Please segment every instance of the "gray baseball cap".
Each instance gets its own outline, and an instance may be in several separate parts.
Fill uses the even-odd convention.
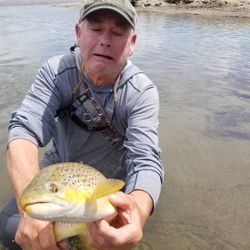
[[[79,23],[83,21],[84,18],[90,14],[96,11],[101,10],[111,10],[116,12],[125,18],[132,27],[134,29],[135,27],[137,16],[135,9],[129,0],[85,0],[82,6],[80,13]]]

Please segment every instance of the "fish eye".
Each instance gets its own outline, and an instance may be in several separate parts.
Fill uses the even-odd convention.
[[[58,188],[56,184],[52,183],[50,185],[50,190],[53,194],[54,193],[58,192]]]

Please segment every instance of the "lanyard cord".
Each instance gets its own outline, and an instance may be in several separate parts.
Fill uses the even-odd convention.
[[[80,72],[81,70],[81,78],[75,87],[74,86],[73,93],[73,97],[78,92],[81,85],[82,84],[84,83],[84,64],[82,63],[82,59],[80,53],[80,51],[77,47],[75,50],[75,57],[77,68]],[[116,107],[118,100],[118,95],[117,91],[118,87],[121,77],[121,72],[124,70],[121,70],[121,71],[118,75],[116,80],[115,81],[113,90],[114,92],[114,101]]]
[[[73,100],[75,95],[79,90],[82,84],[85,89],[92,97],[90,101],[95,109],[99,115],[105,122],[107,126],[105,129],[99,131],[107,141],[111,143],[114,147],[120,150],[123,149],[123,143],[124,139],[123,137],[112,124],[112,123],[117,105],[118,96],[117,91],[118,86],[121,76],[121,72],[118,76],[115,82],[114,87],[114,107],[111,119],[111,121],[105,113],[104,109],[98,103],[96,99],[95,101],[94,95],[92,91],[87,85],[84,81],[84,65],[82,65],[82,75],[80,80],[77,84],[73,90]]]
[[[117,90],[121,76],[121,72],[118,76],[116,80],[113,88],[114,94],[114,106],[112,114],[110,121],[105,114],[104,110],[97,101],[92,90],[89,87],[84,81],[84,64],[82,64],[81,71],[81,78],[74,88],[73,91],[72,101],[73,101],[76,95],[76,94],[80,89],[80,88],[82,84],[86,91],[87,90],[88,95],[92,96],[93,97],[91,102],[95,108],[98,113],[99,113],[101,109],[103,111],[101,112],[104,116],[102,116],[108,126],[111,126],[112,122],[114,118],[115,112],[117,107],[118,95]]]
[[[114,99],[115,107],[117,106],[118,98],[118,91],[117,93],[118,86],[121,78],[121,74],[120,72],[114,84],[113,90],[114,94]],[[73,92],[73,96],[75,96],[75,95],[79,90],[81,85],[84,84],[84,64],[82,64],[81,71],[81,78],[75,87],[74,86]]]
[[[81,77],[81,78],[74,88],[73,91],[73,96],[75,96],[75,94],[79,91],[80,87],[84,82],[84,64],[82,64]]]

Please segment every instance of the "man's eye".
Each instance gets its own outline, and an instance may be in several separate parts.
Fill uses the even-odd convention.
[[[121,37],[122,35],[123,37],[123,32],[117,31],[113,31],[113,35]]]
[[[99,28],[92,28],[92,31],[95,32],[101,32],[101,29]]]

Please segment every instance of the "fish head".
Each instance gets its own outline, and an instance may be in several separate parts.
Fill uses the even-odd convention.
[[[35,177],[24,191],[22,195],[19,200],[19,204],[22,209],[29,215],[38,219],[49,219],[49,217],[54,217],[56,214],[67,213],[67,210],[70,210],[74,203],[80,199],[82,204],[86,203],[87,196],[86,192],[80,190],[76,187],[73,187],[65,182],[65,175],[64,177],[57,174],[56,176],[49,171],[45,171],[41,170]]]
[[[90,222],[111,215],[116,214],[116,209],[109,203],[107,196],[108,195],[121,189],[124,183],[119,180],[107,179],[98,171],[84,164],[74,163],[69,164],[62,163],[64,164],[55,164],[41,170],[34,178],[24,191],[19,200],[19,205],[27,214],[36,219],[56,221],[73,223],[78,222]]]

